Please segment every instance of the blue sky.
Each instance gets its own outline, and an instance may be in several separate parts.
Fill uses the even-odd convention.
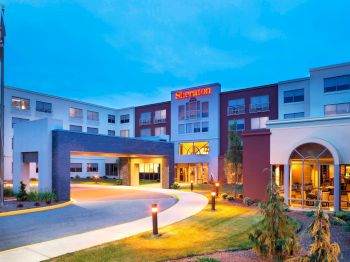
[[[125,1],[101,0],[61,0],[7,0],[5,15],[7,37],[6,42],[6,84],[18,87],[119,108],[169,100],[171,90],[214,82],[222,83],[222,91],[271,83],[278,81],[307,76],[309,68],[350,61],[350,34],[349,19],[350,1],[302,0],[267,0],[263,1],[245,0],[198,1],[194,0]]]

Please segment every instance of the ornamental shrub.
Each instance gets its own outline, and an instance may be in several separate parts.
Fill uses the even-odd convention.
[[[243,203],[248,206],[252,205],[253,203],[253,202],[249,197],[245,197],[243,200]]]
[[[24,182],[22,180],[20,183],[20,188],[19,192],[16,196],[17,200],[20,201],[25,201],[27,199],[26,184],[22,183]]]
[[[172,189],[180,189],[180,185],[178,183],[174,183],[169,187]]]
[[[221,195],[223,199],[226,199],[228,196],[228,194],[226,193],[222,193]]]

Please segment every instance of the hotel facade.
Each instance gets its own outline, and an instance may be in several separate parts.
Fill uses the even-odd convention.
[[[275,83],[267,85],[222,92],[220,83],[216,83],[173,91],[170,95],[170,101],[122,109],[110,108],[10,87],[5,89],[5,178],[10,181],[13,177],[21,177],[21,171],[15,165],[21,165],[24,156],[21,147],[26,142],[17,137],[23,132],[23,128],[30,128],[27,122],[43,119],[60,121],[59,129],[75,133],[87,133],[92,140],[99,136],[119,137],[161,142],[173,144],[173,164],[166,166],[172,170],[166,174],[173,174],[167,177],[168,183],[161,183],[167,187],[174,182],[183,183],[209,183],[213,181],[227,181],[230,174],[225,174],[224,157],[228,144],[228,134],[232,127],[241,135],[243,147],[243,196],[255,199],[265,199],[268,182],[273,171],[285,201],[289,206],[301,208],[313,207],[317,200],[322,200],[325,207],[332,210],[349,209],[350,203],[350,63],[343,64],[311,69],[309,77]],[[70,154],[70,177],[90,177],[94,175],[116,178],[124,178],[118,164],[121,154],[92,154]],[[129,184],[138,185],[141,180],[161,181],[166,173],[163,169],[166,164],[155,157],[146,161],[138,161],[137,168],[129,167],[134,177]],[[52,170],[43,164],[46,160],[40,157],[28,162],[27,172],[34,178],[40,178],[41,170]],[[14,155],[22,154],[22,161],[14,160]],[[32,140],[40,139],[33,131]],[[26,158],[30,158],[30,154],[25,154]],[[51,154],[49,147],[46,154]]]

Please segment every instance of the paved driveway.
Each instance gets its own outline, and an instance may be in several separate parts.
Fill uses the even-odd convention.
[[[72,198],[77,201],[75,204],[62,208],[41,212],[5,217],[0,217],[0,250],[4,250],[21,246],[45,241],[102,228],[120,224],[142,218],[150,215],[150,205],[153,203],[158,203],[161,211],[167,208],[178,202],[175,198],[161,193],[149,192],[134,190],[128,190],[115,188],[88,188],[75,185],[72,189]]]

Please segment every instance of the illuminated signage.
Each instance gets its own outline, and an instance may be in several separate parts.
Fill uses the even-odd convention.
[[[178,99],[184,99],[194,97],[202,96],[206,95],[210,95],[212,91],[210,87],[205,87],[207,88],[199,88],[191,90],[185,91],[179,91],[175,93],[175,98]]]

